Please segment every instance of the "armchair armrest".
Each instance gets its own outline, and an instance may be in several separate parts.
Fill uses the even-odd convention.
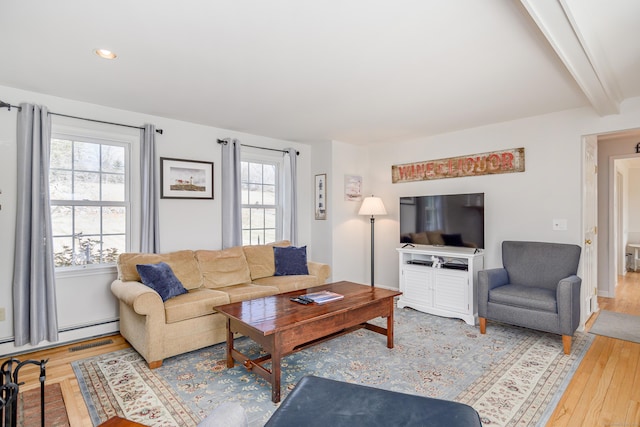
[[[559,281],[556,293],[557,310],[559,317],[559,324],[562,335],[573,335],[580,322],[580,302],[581,278],[575,275],[573,275]]]
[[[318,281],[318,285],[324,284],[330,275],[331,271],[330,266],[327,264],[312,261],[308,261],[307,264],[308,270],[310,275],[316,276]]]
[[[111,285],[111,291],[121,302],[131,307],[137,314],[144,315],[160,314],[164,317],[164,306],[162,299],[158,293],[149,287],[139,282],[133,281],[128,281],[114,280]]]
[[[492,289],[509,283],[509,278],[507,270],[503,268],[493,268],[495,269],[482,270],[478,272],[478,285],[477,289],[478,307],[478,317],[487,317],[488,302],[489,296],[489,291]]]

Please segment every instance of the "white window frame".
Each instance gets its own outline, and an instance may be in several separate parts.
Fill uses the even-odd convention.
[[[136,250],[133,237],[135,233],[139,233],[140,228],[137,224],[140,220],[140,208],[138,200],[140,192],[139,167],[139,155],[134,148],[139,147],[140,136],[138,131],[127,131],[124,127],[122,133],[109,130],[82,128],[53,124],[52,128],[51,139],[70,139],[93,143],[121,146],[125,147],[125,200],[124,205],[127,211],[126,218],[125,236],[126,252],[130,252]],[[56,267],[55,271],[56,277],[72,277],[98,274],[102,272],[115,273],[118,269],[115,264],[94,264],[60,267]],[[98,201],[89,202],[81,200],[80,204],[87,205],[103,206],[105,203]],[[63,200],[55,201],[51,200],[52,206],[57,203],[78,204],[79,201],[69,201]]]
[[[276,241],[282,240],[283,232],[283,219],[284,213],[283,209],[284,167],[284,162],[282,154],[270,154],[266,153],[262,150],[253,149],[250,147],[242,147],[241,152],[241,162],[248,162],[268,164],[272,164],[276,165],[276,202],[275,206],[276,210]],[[241,204],[241,209],[255,207],[255,205],[249,205]],[[259,205],[262,206],[272,206],[270,205]]]

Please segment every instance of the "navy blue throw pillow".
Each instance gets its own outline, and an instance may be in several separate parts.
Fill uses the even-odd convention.
[[[166,262],[161,262],[157,264],[140,264],[136,265],[136,268],[143,284],[155,290],[161,297],[164,302],[171,298],[188,292],[173,272],[170,266]]]
[[[308,275],[306,250],[306,246],[300,247],[288,246],[290,247],[280,247],[274,246],[275,270],[275,276],[300,275]]]

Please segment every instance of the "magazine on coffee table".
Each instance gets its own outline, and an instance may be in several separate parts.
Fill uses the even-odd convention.
[[[307,299],[309,299],[318,304],[322,304],[342,299],[344,298],[344,295],[329,291],[321,291],[317,292],[311,293],[304,295]]]

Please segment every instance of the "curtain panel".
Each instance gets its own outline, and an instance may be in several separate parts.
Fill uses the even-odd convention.
[[[156,143],[155,139],[156,131],[155,126],[151,124],[146,124],[141,132],[141,157],[141,229],[141,234],[140,251],[144,253],[160,253],[159,213],[159,198],[160,188],[159,167],[156,154]]]
[[[17,118],[17,207],[13,285],[14,333],[15,346],[19,347],[27,344],[36,345],[44,340],[51,342],[58,342],[58,327],[56,299],[55,274],[49,190],[49,170],[51,127],[47,107],[22,103]]]
[[[236,139],[224,139],[221,145],[222,154],[221,159],[221,164],[222,224],[222,245],[223,249],[242,245],[241,191],[241,143]]]

